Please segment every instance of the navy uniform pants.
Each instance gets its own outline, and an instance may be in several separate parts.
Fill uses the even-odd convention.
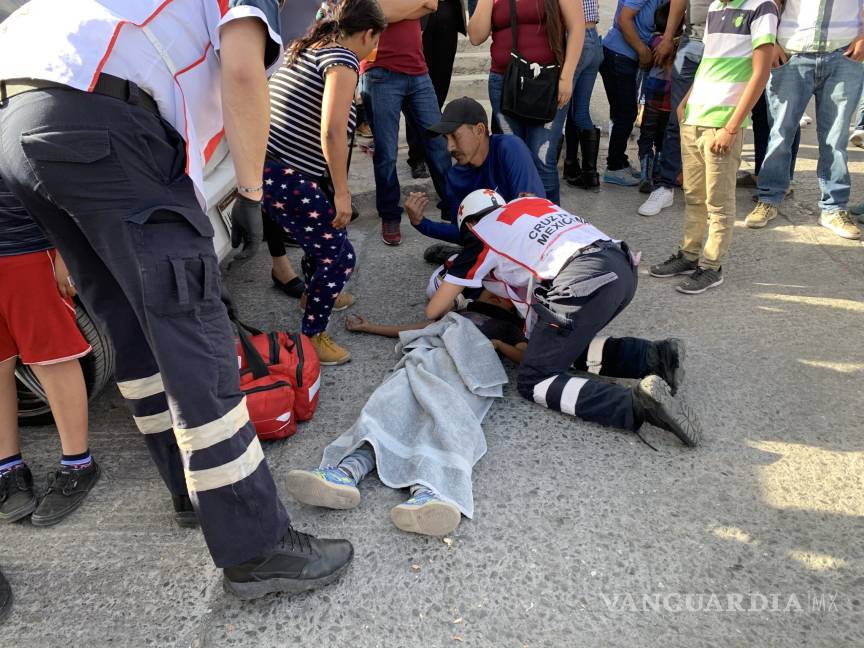
[[[538,302],[535,306],[539,319],[532,332],[526,353],[518,371],[517,386],[521,395],[544,406],[603,425],[632,430],[642,422],[634,420],[632,392],[628,387],[596,379],[573,376],[567,372],[573,368],[600,375],[629,378],[641,378],[648,374],[648,350],[653,343],[643,339],[598,337],[598,333],[630,303],[637,288],[637,274],[626,247],[610,242],[598,242],[573,259],[549,285],[538,287],[535,292]]]
[[[69,267],[85,306],[111,338],[116,354],[115,377],[164,481],[174,495],[189,494],[195,507],[208,546],[217,567],[241,563],[273,548],[290,526],[240,391],[234,337],[220,295],[219,268],[212,241],[213,228],[197,202],[191,181],[185,173],[185,143],[175,130],[157,115],[138,106],[134,95],[127,101],[65,89],[51,89],[18,94],[0,107],[0,174],[58,248]]]

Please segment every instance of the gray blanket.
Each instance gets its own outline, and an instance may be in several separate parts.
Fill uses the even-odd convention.
[[[402,488],[417,484],[427,486],[458,507],[464,516],[471,518],[473,514],[472,468],[488,449],[481,424],[495,397],[500,399],[507,376],[497,355],[488,339],[468,320],[453,312],[422,330],[402,332],[396,350],[403,355],[391,374],[370,397],[353,426],[325,449],[321,466],[335,465],[366,441],[375,449],[378,476],[390,488]]]

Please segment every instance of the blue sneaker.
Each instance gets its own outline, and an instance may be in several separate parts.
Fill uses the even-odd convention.
[[[340,469],[331,466],[323,469],[303,470],[293,470],[288,473],[286,480],[286,489],[299,503],[333,509],[348,509],[356,507],[360,502],[360,494],[355,481]]]
[[[610,184],[614,184],[622,186],[635,186],[640,184],[640,172],[628,166],[622,169],[614,170],[606,169],[603,176],[603,181]]]
[[[417,491],[413,496],[403,503],[392,508],[390,512],[391,519],[395,526],[403,531],[434,536],[445,536],[457,528],[461,520],[461,513],[455,505],[442,499],[429,489],[424,488]]]

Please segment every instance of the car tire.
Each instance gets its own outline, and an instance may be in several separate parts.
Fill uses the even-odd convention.
[[[91,352],[80,359],[89,400],[93,400],[112,378],[114,369],[114,351],[107,336],[102,333],[81,302],[76,297],[75,302],[77,323],[82,334],[92,348]],[[21,426],[51,425],[54,421],[45,394],[38,380],[30,368],[19,363],[15,372],[18,401],[18,421]]]

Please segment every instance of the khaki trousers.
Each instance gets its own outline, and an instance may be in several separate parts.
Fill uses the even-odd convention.
[[[709,269],[719,269],[730,244],[736,217],[736,175],[740,164],[743,139],[743,131],[739,130],[728,153],[720,156],[711,152],[710,147],[717,129],[688,125],[681,125],[681,146],[685,200],[684,228],[681,249],[685,257],[691,261],[698,260],[700,266]]]

